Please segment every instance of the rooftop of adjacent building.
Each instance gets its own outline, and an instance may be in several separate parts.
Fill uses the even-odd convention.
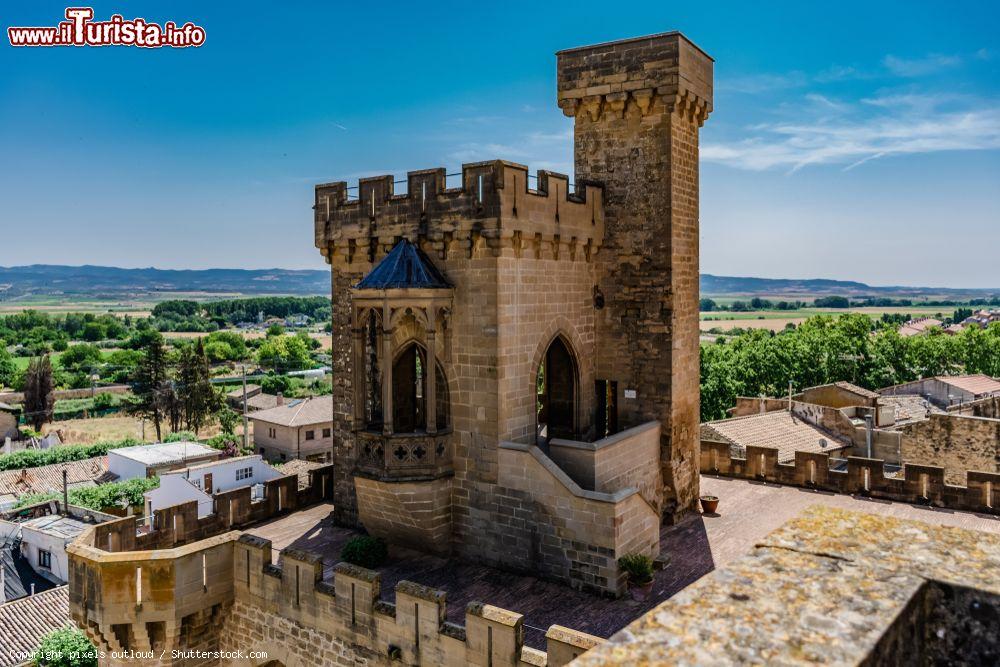
[[[0,472],[0,509],[13,506],[21,496],[62,491],[63,486],[63,470],[67,470],[67,480],[69,488],[93,487],[108,473],[107,456],[86,459],[31,468],[9,470]]]
[[[0,604],[0,667],[14,667],[28,662],[17,657],[29,653],[37,648],[42,638],[51,631],[70,625],[68,586],[60,586],[50,590],[9,602]]]
[[[777,448],[779,461],[786,462],[794,460],[794,453],[798,451],[833,454],[841,450],[851,447],[852,443],[844,440],[787,410],[780,410],[760,414],[737,417],[705,423],[704,427],[739,447],[762,446]]]
[[[933,525],[966,528],[1000,535],[1000,517],[989,516],[734,479],[701,476],[701,493],[719,496],[721,503],[717,515],[694,515],[677,525],[661,528],[661,554],[671,562],[656,574],[652,597],[647,602],[599,597],[525,574],[516,574],[469,562],[447,559],[397,548],[393,548],[388,563],[380,569],[382,595],[391,601],[397,581],[408,580],[446,591],[449,621],[463,623],[466,603],[481,601],[524,614],[527,645],[543,647],[545,629],[554,623],[606,638],[707,574],[736,560],[762,540],[766,535],[813,505],[858,511],[877,516],[916,519]],[[343,546],[358,531],[334,525],[331,515],[332,506],[325,503],[250,529],[246,532],[272,541],[276,561],[282,548],[291,547],[322,556],[325,578],[330,578]]]
[[[95,522],[87,522],[73,516],[68,516],[57,514],[34,517],[18,522],[21,527],[35,530],[53,537],[70,540],[74,539]]]
[[[332,397],[328,395],[308,398],[290,400],[285,404],[270,409],[257,411],[249,415],[250,419],[277,425],[293,427],[325,424],[332,422],[333,408]]]
[[[33,569],[31,565],[21,552],[21,540],[14,536],[0,538],[0,571],[3,584],[0,588],[0,605],[5,602],[19,599],[32,594],[42,592],[52,588],[54,584]],[[0,649],[4,645],[0,643]]]
[[[168,443],[158,443],[119,448],[110,451],[121,456],[139,462],[148,466],[154,466],[177,463],[206,456],[220,455],[219,451],[200,443],[187,441],[180,441]]]

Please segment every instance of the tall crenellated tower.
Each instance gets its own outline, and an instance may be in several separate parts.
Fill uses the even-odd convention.
[[[661,465],[664,484],[663,513],[666,520],[695,506],[698,494],[699,362],[699,129],[713,108],[713,60],[679,32],[672,32],[558,52],[558,103],[566,115],[574,118],[575,177],[604,184],[606,237],[598,259],[599,283],[606,305],[597,318],[598,377],[612,378],[619,417],[631,422],[656,418],[661,424]]]

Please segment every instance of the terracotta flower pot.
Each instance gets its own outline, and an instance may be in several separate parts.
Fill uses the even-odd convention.
[[[715,514],[717,510],[719,502],[719,498],[715,496],[706,495],[699,498],[703,513],[708,514]]]
[[[646,601],[651,596],[654,581],[651,578],[649,581],[643,584],[629,584],[629,591],[633,600],[638,601]]]

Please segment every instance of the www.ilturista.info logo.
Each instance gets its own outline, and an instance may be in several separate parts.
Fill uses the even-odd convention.
[[[93,21],[94,11],[89,7],[70,7],[65,10],[66,20],[53,27],[11,27],[7,29],[10,44],[15,47],[88,46],[134,46],[146,48],[171,47],[175,48],[198,47],[204,44],[206,36],[204,28],[188,22],[181,26],[170,20],[162,25],[149,22],[142,18],[127,20],[118,14],[112,15],[108,21]]]

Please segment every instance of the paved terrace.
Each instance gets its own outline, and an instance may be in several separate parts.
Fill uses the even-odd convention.
[[[443,590],[447,593],[448,621],[464,623],[464,608],[469,601],[481,601],[524,614],[526,644],[544,649],[544,632],[551,624],[559,624],[605,638],[708,573],[748,553],[763,537],[814,504],[1000,534],[1000,517],[945,510],[749,481],[702,475],[702,494],[714,494],[721,498],[718,515],[695,516],[675,526],[662,528],[661,550],[671,563],[656,575],[653,598],[646,602],[636,602],[628,598],[613,600],[573,590],[565,586],[480,565],[455,561],[401,549],[393,549],[388,563],[381,569],[383,599],[394,600],[396,582],[405,579]],[[331,578],[342,545],[358,532],[332,524],[332,505],[323,504],[251,529],[247,532],[272,540],[276,560],[280,549],[291,546],[324,556],[325,578]]]

